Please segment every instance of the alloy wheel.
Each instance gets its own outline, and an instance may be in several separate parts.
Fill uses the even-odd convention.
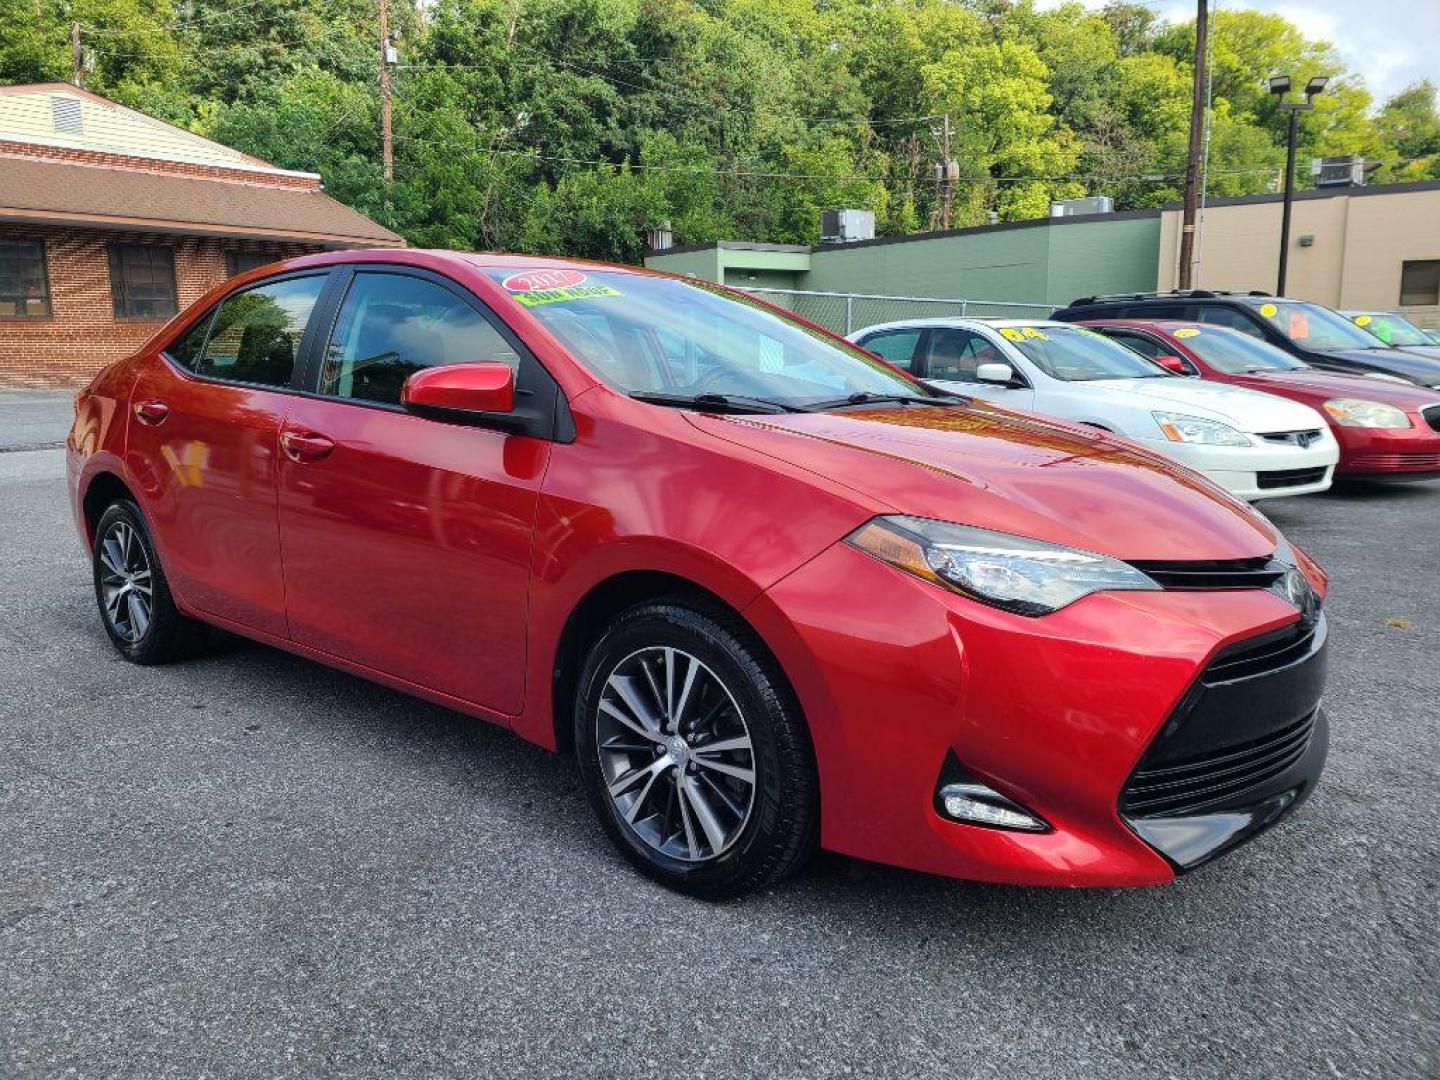
[[[634,652],[618,663],[605,681],[596,712],[596,742],[603,781],[621,821],[650,848],[684,862],[702,862],[716,858],[734,844],[750,819],[756,790],[755,757],[749,729],[734,696],[712,669],[690,653],[671,647],[651,647]]]
[[[98,549],[102,604],[105,617],[114,633],[124,641],[133,644],[143,639],[151,624],[153,615],[153,587],[150,563],[144,545],[133,526],[124,521],[115,521],[101,538]]]

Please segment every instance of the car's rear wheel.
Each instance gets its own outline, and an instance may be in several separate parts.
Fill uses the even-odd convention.
[[[139,507],[130,500],[119,500],[108,506],[96,526],[93,559],[95,592],[103,623],[114,646],[129,661],[143,665],[163,663],[186,653],[205,636],[205,627],[179,614],[174,605],[162,567]]]
[[[772,884],[797,870],[814,849],[818,825],[818,787],[809,735],[794,696],[772,658],[742,621],[719,605],[684,597],[641,604],[619,615],[590,650],[582,673],[574,720],[578,764],[594,809],[617,848],[641,871],[672,888],[711,900],[738,896]]]

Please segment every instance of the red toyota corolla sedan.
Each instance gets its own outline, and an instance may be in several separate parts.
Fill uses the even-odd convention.
[[[1311,406],[1328,421],[1341,450],[1335,479],[1406,481],[1440,479],[1440,393],[1391,377],[1347,374],[1316,370],[1263,340],[1233,328],[1206,323],[1174,321],[1103,320],[1082,323],[1183,374],[1263,391]]]
[[[629,268],[524,257],[393,250],[312,255],[248,273],[213,291],[80,394],[68,452],[70,484],[106,631],[126,659],[155,664],[192,648],[210,623],[492,721],[546,747],[571,751],[604,830],[637,868],[670,886],[712,899],[746,893],[792,873],[817,845],[871,860],[999,883],[1104,886],[1161,884],[1276,823],[1309,795],[1325,758],[1323,572],[1260,515],[1188,470],[1103,433],[1020,415],[929,388],[818,328],[724,288]]]

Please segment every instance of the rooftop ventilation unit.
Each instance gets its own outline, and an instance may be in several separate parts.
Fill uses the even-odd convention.
[[[1050,214],[1051,218],[1103,214],[1108,214],[1114,211],[1113,197],[1105,196],[1098,196],[1055,201],[1051,203]]]
[[[874,215],[872,211],[853,209],[821,211],[821,243],[826,244],[840,244],[873,239],[875,235]]]
[[[1317,188],[1327,188],[1357,186],[1365,186],[1371,173],[1380,166],[1378,162],[1368,162],[1362,157],[1352,155],[1312,159],[1311,166],[1312,177]]]

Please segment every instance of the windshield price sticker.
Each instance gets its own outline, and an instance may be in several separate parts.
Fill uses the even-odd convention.
[[[1272,303],[1265,303],[1260,308],[1260,313],[1267,318],[1272,318],[1278,313],[1278,307]]]
[[[622,295],[619,291],[607,285],[587,284],[587,275],[582,272],[568,269],[528,271],[511,275],[503,280],[502,285],[517,302],[527,307],[535,307],[543,304]]]
[[[1178,328],[1173,333],[1173,337],[1181,339],[1195,337],[1200,334],[1200,330],[1196,328]]]
[[[1356,325],[1363,327],[1368,325],[1372,322],[1372,317],[1368,315],[1361,315],[1356,317],[1354,321]]]
[[[1050,339],[1043,331],[1033,327],[1015,328],[1008,327],[1000,329],[1002,336],[1011,341],[1022,342],[1028,339],[1046,341]]]

